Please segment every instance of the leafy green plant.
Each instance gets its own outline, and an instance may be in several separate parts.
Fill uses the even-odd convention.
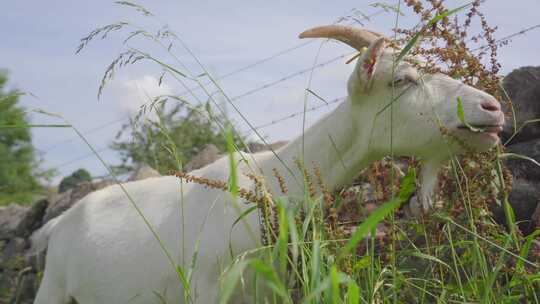
[[[39,169],[35,152],[31,139],[31,135],[29,127],[29,119],[24,108],[18,104],[21,93],[17,91],[6,91],[7,75],[0,71],[0,205],[7,203],[30,203],[41,190],[39,179],[45,173]]]
[[[222,152],[227,151],[227,140],[213,121],[208,116],[209,109],[202,106],[191,107],[183,103],[176,103],[169,108],[165,107],[166,97],[159,97],[153,109],[157,115],[156,120],[145,119],[142,113],[123,126],[117,136],[117,140],[111,144],[111,148],[119,152],[122,164],[113,167],[120,172],[132,170],[136,164],[143,163],[148,164],[164,175],[173,169],[181,169],[181,165],[185,164],[193,157],[201,152],[206,145],[213,144]],[[239,145],[240,141],[237,136],[232,136],[233,144]],[[213,119],[220,119],[214,116]],[[128,138],[122,135],[129,135]]]
[[[89,181],[93,180],[89,172],[84,169],[81,168],[73,172],[73,173],[66,177],[61,180],[58,191],[60,193],[64,192],[76,186],[80,183],[85,181]]]

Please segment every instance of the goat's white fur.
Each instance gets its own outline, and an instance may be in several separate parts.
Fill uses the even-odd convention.
[[[474,133],[465,129],[457,129],[461,124],[456,114],[457,96],[462,98],[467,121],[472,125],[502,126],[502,113],[481,108],[483,102],[496,102],[492,96],[443,75],[421,75],[409,63],[401,62],[392,74],[393,52],[384,48],[384,41],[380,38],[360,57],[348,83],[348,98],[333,111],[306,131],[303,139],[299,138],[275,152],[280,160],[271,152],[241,155],[246,161],[238,165],[238,184],[244,188],[252,188],[252,182],[240,172],[250,172],[254,167],[265,179],[270,192],[279,193],[279,187],[272,175],[272,169],[277,168],[284,177],[291,195],[303,195],[302,174],[294,163],[294,158],[302,158],[305,164],[315,163],[320,167],[328,187],[334,189],[349,182],[360,169],[390,153],[390,132],[394,155],[421,157],[426,163],[422,180],[425,185],[417,197],[426,210],[429,206],[429,196],[435,184],[437,168],[453,153],[459,153],[461,148],[443,137],[438,126],[444,126],[477,150],[485,150],[497,143],[497,137],[491,133]],[[156,291],[170,303],[182,303],[183,295],[182,285],[161,248],[118,184],[88,195],[57,219],[49,223],[32,237],[36,246],[48,244],[45,272],[35,304],[64,304],[75,298],[79,304],[102,303],[159,303]],[[194,254],[198,251],[198,265],[192,281],[191,295],[199,303],[215,303],[218,296],[218,278],[230,261],[229,242],[236,254],[259,246],[259,225],[257,215],[253,212],[231,230],[232,224],[249,205],[231,200],[228,193],[194,184],[182,183],[177,177],[159,177],[123,184],[126,190],[158,233],[175,263],[187,269]],[[229,179],[229,160],[224,158],[190,174],[224,181]],[[381,111],[394,96],[401,95],[391,108]],[[400,79],[395,85],[394,95],[388,84]],[[365,67],[374,69],[372,75]],[[290,170],[284,169],[283,162]]]

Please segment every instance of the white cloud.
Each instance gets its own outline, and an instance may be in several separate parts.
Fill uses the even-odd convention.
[[[114,85],[113,88],[113,95],[117,101],[119,110],[131,116],[136,115],[141,110],[141,106],[150,104],[156,96],[172,94],[172,90],[168,85],[162,82],[159,86],[159,79],[150,75],[146,75],[139,78],[126,80]],[[151,118],[154,115],[148,114]]]

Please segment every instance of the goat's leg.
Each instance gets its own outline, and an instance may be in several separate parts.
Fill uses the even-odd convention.
[[[410,199],[409,204],[405,210],[407,216],[415,218],[419,217],[424,213],[428,212],[433,206],[434,202],[434,196],[437,184],[438,173],[443,161],[436,158],[435,159],[427,160],[422,167],[419,178],[421,181],[416,194]]]

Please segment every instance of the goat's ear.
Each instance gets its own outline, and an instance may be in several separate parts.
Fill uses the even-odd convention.
[[[371,44],[358,60],[355,69],[348,82],[348,89],[350,94],[357,93],[369,93],[373,84],[374,75],[381,56],[386,46],[386,38],[381,37]]]

